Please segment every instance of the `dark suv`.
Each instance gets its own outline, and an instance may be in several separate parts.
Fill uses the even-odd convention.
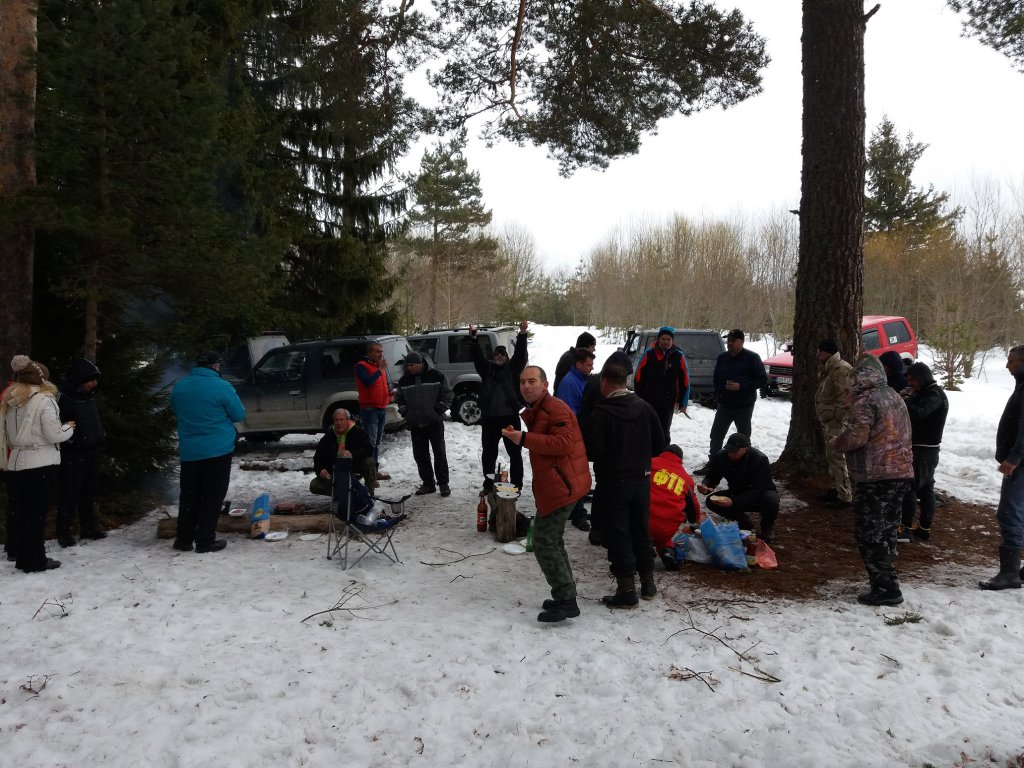
[[[682,350],[686,360],[690,384],[690,400],[712,408],[716,401],[713,383],[713,375],[718,356],[726,350],[721,333],[713,330],[680,329],[675,331],[675,344]],[[635,370],[643,354],[657,342],[658,328],[645,330],[631,330],[622,349],[631,359]]]
[[[275,440],[288,433],[314,434],[330,429],[333,410],[343,406],[355,417],[358,413],[358,397],[354,368],[364,356],[369,342],[376,341],[382,345],[388,366],[389,388],[393,387],[402,373],[401,362],[410,349],[405,337],[393,335],[376,336],[351,336],[293,343],[270,350],[253,367],[252,374],[234,385],[246,409],[246,420],[236,425],[240,434],[252,441]],[[400,428],[404,422],[392,403],[388,408],[386,428],[392,430]]]
[[[430,330],[408,336],[408,341],[414,351],[427,356],[438,370],[445,374],[455,395],[451,410],[452,419],[469,425],[477,424],[482,416],[478,401],[481,380],[474,367],[471,355],[468,328]],[[478,340],[485,358],[490,360],[495,346],[504,345],[512,355],[518,330],[517,326],[478,327]]]

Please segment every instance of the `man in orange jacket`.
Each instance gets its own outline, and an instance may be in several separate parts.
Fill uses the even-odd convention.
[[[538,366],[526,366],[520,375],[520,391],[528,406],[521,416],[529,431],[525,433],[509,425],[501,435],[516,445],[529,449],[537,516],[533,524],[533,541],[535,556],[551,588],[552,599],[543,602],[543,610],[538,616],[539,622],[559,622],[579,615],[575,585],[569,560],[564,547],[564,528],[576,502],[591,490],[591,477],[583,440],[575,415],[565,403],[549,394],[546,372]]]

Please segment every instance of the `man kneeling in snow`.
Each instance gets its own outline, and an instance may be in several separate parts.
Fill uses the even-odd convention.
[[[667,570],[679,570],[679,564],[675,557],[674,545],[672,538],[678,531],[684,520],[692,524],[697,523],[700,513],[700,508],[695,491],[695,482],[683,466],[683,452],[679,446],[671,444],[660,454],[652,458],[650,509],[648,525],[652,541]]]
[[[318,445],[313,458],[315,477],[310,481],[309,491],[314,494],[331,496],[333,492],[332,474],[335,460],[338,456],[352,458],[353,474],[361,475],[370,489],[377,488],[376,466],[373,460],[373,447],[366,431],[354,422],[346,409],[340,408],[333,413],[333,428],[324,434]]]

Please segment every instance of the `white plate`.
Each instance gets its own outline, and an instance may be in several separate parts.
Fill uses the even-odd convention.
[[[288,537],[288,531],[273,531],[275,532],[270,532],[265,535],[264,540],[272,542],[282,540]]]
[[[720,503],[727,502],[731,501],[729,497],[724,496],[720,495],[712,495],[708,497],[709,501],[716,503]]]
[[[526,547],[517,543],[511,542],[503,545],[503,551],[508,554],[515,555],[526,553]]]
[[[505,499],[514,499],[518,498],[517,494],[514,492],[505,491],[501,491],[496,494],[498,498]]]
[[[316,540],[320,538],[322,534],[318,533],[307,533],[299,536],[299,540],[304,541],[312,541]]]
[[[234,508],[229,511],[229,516],[234,517],[238,517],[245,516],[248,512],[248,510],[243,508]]]

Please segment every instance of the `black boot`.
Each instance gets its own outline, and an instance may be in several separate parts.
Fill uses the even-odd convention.
[[[657,590],[653,572],[640,572],[639,576],[641,584],[640,596],[646,600],[651,600],[657,595]]]
[[[579,616],[580,612],[576,598],[565,600],[545,600],[542,606],[544,610],[538,615],[538,622],[551,623],[563,621],[567,618],[573,618]]]
[[[979,582],[979,588],[987,590],[1019,589],[1022,585],[1021,556],[1021,550],[1013,546],[1001,545],[999,549],[1000,561],[1000,571],[992,580]]]
[[[636,590],[634,576],[616,576],[617,587],[614,595],[606,596],[602,597],[602,603],[609,607],[616,608],[632,608],[637,606],[639,602]]]
[[[69,530],[58,530],[57,535],[57,539],[59,544],[62,548],[66,548],[76,546],[77,542]]]
[[[861,594],[857,596],[857,601],[862,604],[873,606],[894,606],[902,604],[904,601],[899,585],[893,584],[887,587],[874,587],[869,591]]]

